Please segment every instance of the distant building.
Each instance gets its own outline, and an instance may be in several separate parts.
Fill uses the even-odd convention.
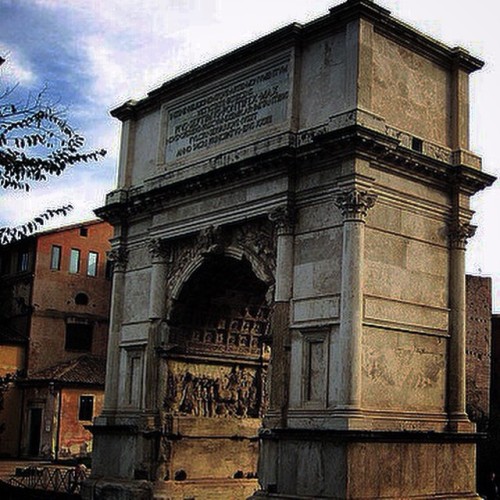
[[[54,458],[87,455],[91,448],[91,434],[84,428],[100,410],[103,396],[110,293],[109,268],[106,257],[112,232],[111,225],[101,221],[92,221],[48,231],[0,248],[1,295],[2,299],[0,342],[5,345],[9,336],[15,340],[9,343],[19,347],[7,360],[1,359],[9,369],[0,366],[0,374],[22,369],[24,373],[14,388],[7,391],[9,398],[19,397],[16,405],[9,400],[9,412],[0,412],[0,422],[4,421],[5,430],[0,441],[0,454]],[[18,413],[14,419],[12,409],[17,405]]]
[[[491,408],[492,414],[500,415],[500,314],[494,314],[492,317],[492,329],[491,364]]]
[[[467,275],[466,280],[467,333],[466,342],[466,377],[467,411],[469,418],[476,424],[479,431],[486,431],[490,410],[490,385],[492,338],[492,291],[491,278]]]

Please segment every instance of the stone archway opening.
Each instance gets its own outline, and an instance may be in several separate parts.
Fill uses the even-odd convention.
[[[174,347],[166,358],[167,371],[166,392],[163,404],[166,419],[178,434],[164,448],[169,450],[165,477],[174,479],[182,476],[190,480],[209,478],[242,478],[250,480],[255,477],[258,453],[256,437],[267,402],[266,377],[269,354],[265,339],[269,332],[270,306],[265,299],[268,285],[258,278],[247,260],[221,255],[208,255],[198,269],[187,279],[173,303],[169,319],[169,344]]]
[[[185,284],[173,306],[170,320],[172,340],[185,350],[210,356],[235,356],[255,360],[263,355],[263,341],[268,334],[269,324],[269,305],[266,301],[267,285],[256,277],[249,262],[245,259],[239,260],[224,255],[207,259],[193,274]]]

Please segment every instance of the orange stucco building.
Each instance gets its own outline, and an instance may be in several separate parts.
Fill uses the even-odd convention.
[[[3,322],[0,326],[0,379],[2,382],[0,385],[0,456],[4,455],[11,456],[17,455],[20,429],[21,411],[22,402],[21,391],[14,385],[13,378],[25,367],[25,356],[27,339],[22,335],[6,326]]]
[[[0,249],[1,294],[3,299],[2,320],[3,330],[13,332],[21,339],[7,350],[2,347],[3,356],[0,362],[4,374],[22,370],[15,387],[6,391],[4,408],[0,417],[14,431],[0,434],[0,454],[50,458],[62,458],[88,455],[91,450],[91,434],[84,428],[100,410],[103,399],[110,291],[110,272],[106,257],[112,230],[107,223],[97,220],[44,232]],[[17,355],[11,352],[15,346]],[[17,395],[18,400],[11,401]]]

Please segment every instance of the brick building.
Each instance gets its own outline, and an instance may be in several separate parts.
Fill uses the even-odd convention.
[[[41,233],[0,249],[0,262],[3,328],[15,333],[21,339],[28,339],[23,346],[22,368],[25,375],[9,393],[19,393],[21,418],[8,419],[5,411],[1,418],[5,419],[5,435],[16,435],[16,449],[3,438],[0,442],[0,454],[57,458],[88,454],[91,448],[91,434],[84,428],[99,410],[103,397],[109,308],[110,284],[106,255],[112,228],[102,221],[92,221]]]
[[[466,365],[467,412],[470,419],[476,423],[479,431],[486,430],[488,418],[490,413],[490,386],[492,335],[491,323],[492,319],[492,289],[491,278],[468,275],[466,281],[467,298],[466,303],[467,310]]]
[[[492,369],[491,378],[491,410],[499,412],[500,410],[500,314],[494,314],[492,317],[492,341],[491,352],[492,360],[491,365]]]

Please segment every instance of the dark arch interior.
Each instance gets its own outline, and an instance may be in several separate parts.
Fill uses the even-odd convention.
[[[216,256],[209,259],[198,269],[193,274],[183,288],[173,308],[170,324],[176,343],[208,351],[256,354],[260,350],[261,340],[267,333],[269,318],[269,308],[265,298],[268,286],[256,276],[247,260],[239,260],[224,256]]]

